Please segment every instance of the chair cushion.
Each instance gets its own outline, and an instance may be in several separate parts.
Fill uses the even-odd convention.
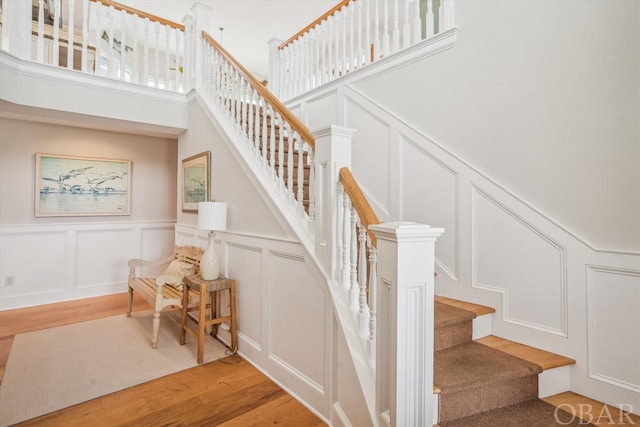
[[[194,268],[194,265],[190,263],[184,262],[177,260],[173,260],[166,269],[164,273],[166,275],[178,276],[183,277],[193,272]]]

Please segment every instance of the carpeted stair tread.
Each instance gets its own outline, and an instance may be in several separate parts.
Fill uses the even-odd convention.
[[[434,301],[434,327],[437,328],[448,326],[462,322],[473,320],[476,316],[475,314],[469,311],[455,307],[445,303]]]
[[[434,382],[441,390],[439,397],[440,406],[439,413],[441,422],[452,420],[538,398],[538,374],[543,371],[539,366],[470,340],[467,343],[435,352],[434,363]]]
[[[494,427],[498,426],[503,427],[545,427],[568,426],[579,426],[596,427],[584,421],[547,403],[537,399],[533,399],[517,404],[476,414],[450,421],[440,422],[441,427]]]
[[[538,374],[543,371],[539,366],[478,343],[471,341],[465,344],[435,352],[434,363],[434,383],[440,388],[443,393],[460,390],[481,383],[495,383],[514,378],[519,378]]]

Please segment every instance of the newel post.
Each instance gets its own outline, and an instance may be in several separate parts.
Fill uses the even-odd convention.
[[[268,42],[269,52],[268,75],[267,77],[269,90],[276,96],[281,98],[281,79],[280,74],[282,69],[279,58],[279,50],[278,48],[282,43],[281,39],[273,38]]]
[[[334,275],[336,271],[336,265],[338,254],[337,248],[339,220],[338,215],[340,211],[337,192],[339,179],[339,172],[342,167],[351,167],[351,153],[352,139],[356,132],[355,130],[335,125],[331,125],[327,127],[312,131],[315,141],[315,177],[316,217],[314,223],[315,231],[315,251],[323,266],[330,275]]]
[[[434,277],[435,241],[445,230],[415,223],[403,222],[370,226],[377,239],[378,268],[377,297],[376,396],[376,412],[380,426],[416,427],[433,425],[433,367],[434,345],[433,331],[434,323]]]
[[[192,53],[193,74],[191,74],[193,77],[192,83],[194,87],[201,87],[203,83],[203,74],[205,71],[204,51],[202,31],[211,34],[211,24],[212,8],[196,1],[191,8],[193,19],[193,31],[191,45],[190,49]]]
[[[21,0],[4,0],[2,10],[2,46],[4,50],[8,51],[13,55],[24,60],[31,60],[31,51],[32,37],[31,33],[32,9],[32,2]]]

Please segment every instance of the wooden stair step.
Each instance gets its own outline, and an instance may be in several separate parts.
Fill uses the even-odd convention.
[[[435,296],[433,300],[443,303],[462,309],[473,312],[478,316],[494,313],[495,309],[492,307],[477,304],[459,300],[441,296]]]
[[[511,355],[535,364],[546,370],[575,364],[576,360],[550,352],[509,340],[491,335],[475,341],[485,345],[504,352]]]

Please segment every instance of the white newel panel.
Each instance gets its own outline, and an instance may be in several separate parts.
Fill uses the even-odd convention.
[[[24,226],[2,226],[0,230],[0,309],[9,309],[109,294],[119,292],[125,292],[128,273],[127,261],[131,258],[161,259],[172,253],[174,241],[174,222],[168,222],[63,224]],[[13,278],[13,286],[7,283],[7,277]]]
[[[376,414],[380,425],[397,426],[430,426],[433,420],[432,405],[426,403],[431,401],[433,390],[433,344],[434,311],[433,300],[434,294],[435,242],[445,229],[414,223],[387,223],[370,226],[378,240],[378,292],[380,297],[378,304],[378,337],[376,353]]]

